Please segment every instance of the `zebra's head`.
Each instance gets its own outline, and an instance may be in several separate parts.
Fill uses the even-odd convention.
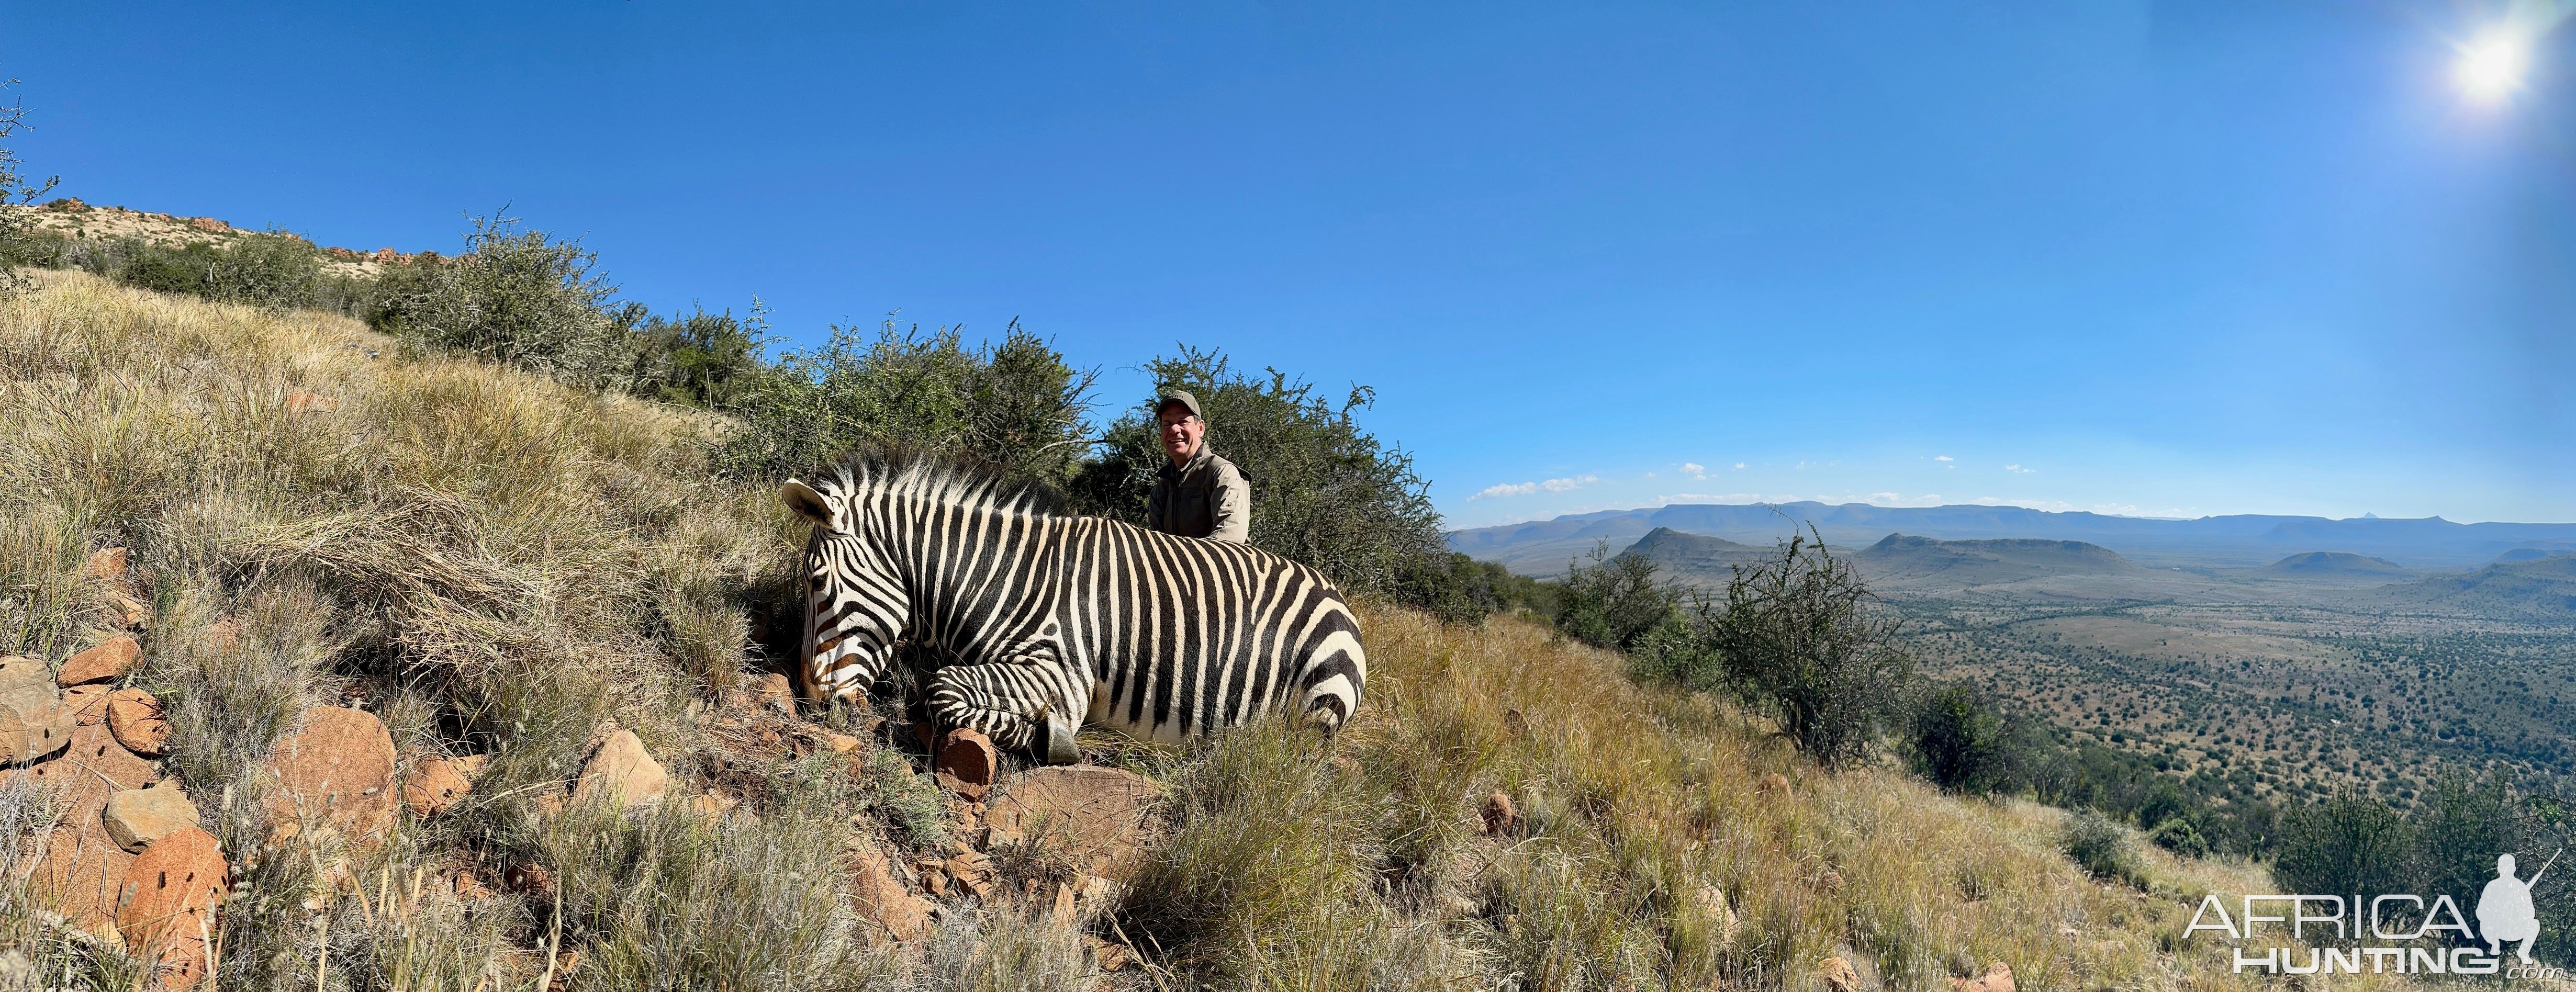
[[[880,542],[870,538],[860,488],[846,468],[811,485],[791,478],[782,488],[781,497],[787,507],[814,525],[804,560],[807,580],[798,674],[809,699],[860,698],[887,668],[909,621],[910,597]]]

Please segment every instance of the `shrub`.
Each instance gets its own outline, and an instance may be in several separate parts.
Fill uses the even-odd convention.
[[[33,222],[21,211],[0,211],[0,295],[8,295],[24,287],[24,278],[14,271],[19,258],[32,238]],[[13,200],[22,205],[35,203],[36,199],[52,189],[58,180],[51,177],[40,184],[31,184],[25,179],[18,157],[4,144],[0,144],[0,204]],[[22,105],[14,102],[0,108],[0,140],[12,137],[23,125],[25,111]],[[15,79],[0,83],[0,89],[16,83]]]
[[[2344,789],[2322,803],[2295,810],[2282,819],[2282,836],[2274,866],[2274,878],[2289,891],[2329,893],[2409,893],[2409,864],[2414,840],[2407,825],[2391,807],[2359,793]]]
[[[2176,816],[2163,820],[2147,833],[2149,841],[2160,847],[2177,854],[2192,857],[2206,857],[2212,850],[2212,846],[2188,817]]]
[[[467,354],[516,365],[584,385],[623,388],[633,365],[632,345],[605,309],[616,288],[596,271],[596,254],[542,231],[527,229],[515,217],[473,217],[465,256],[426,268],[417,291],[393,302],[378,317],[385,329],[424,349]]]
[[[1703,635],[1726,666],[1727,679],[1749,703],[1773,713],[1786,735],[1828,768],[1852,763],[1897,718],[1912,669],[1911,658],[1893,642],[1900,622],[1876,610],[1871,592],[1848,564],[1834,558],[1821,542],[1803,536],[1781,543],[1774,558],[1748,568],[1739,566],[1728,586],[1723,611],[1705,603],[1699,612]]]
[[[1591,553],[1589,565],[1571,564],[1558,598],[1557,627],[1572,638],[1597,647],[1623,651],[1633,650],[1647,633],[1665,625],[1675,615],[1679,594],[1667,584],[1656,581],[1657,565],[1648,559],[1630,555],[1609,556],[1606,541]],[[1673,646],[1668,636],[1664,647]]]
[[[731,409],[758,388],[760,376],[768,370],[762,351],[770,339],[766,307],[755,298],[748,317],[736,319],[730,310],[713,315],[696,306],[687,316],[668,319],[654,314],[637,321],[631,311],[620,323],[634,324],[636,364],[629,376],[631,392],[670,403],[716,409]]]
[[[1070,478],[1084,451],[1083,425],[1096,372],[1071,368],[1048,342],[1012,323],[1002,341],[968,349],[958,328],[900,328],[888,320],[871,340],[852,327],[835,326],[823,346],[784,354],[773,374],[758,376],[734,404],[747,423],[729,437],[718,457],[727,472],[742,478],[770,480],[808,472],[855,448],[931,451],[1000,467],[1010,478],[1060,485]]]
[[[1339,405],[1318,394],[1314,386],[1271,368],[1264,377],[1237,373],[1221,353],[1182,346],[1179,354],[1146,364],[1158,384],[1190,390],[1202,403],[1211,448],[1237,465],[1252,487],[1251,544],[1313,566],[1347,591],[1419,603],[1408,596],[1445,589],[1451,580],[1431,573],[1448,569],[1452,560],[1424,480],[1413,471],[1410,456],[1360,429],[1353,415],[1371,404],[1374,392],[1357,385]],[[1168,462],[1157,442],[1152,417],[1159,390],[1107,429],[1099,459],[1084,466],[1074,480],[1074,497],[1087,512],[1139,523],[1157,471]]]
[[[1917,769],[1933,783],[1951,791],[1981,793],[1993,791],[2009,782],[2014,765],[2013,736],[2007,721],[1983,695],[1968,685],[1949,685],[1927,693],[1916,708],[1911,723],[1911,742]]]
[[[2089,809],[2077,809],[2068,814],[2060,833],[2060,848],[2081,867],[2096,878],[2119,881],[2143,888],[2144,878],[2130,837],[2120,824]]]

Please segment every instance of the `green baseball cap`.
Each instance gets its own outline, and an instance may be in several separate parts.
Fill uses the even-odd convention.
[[[1161,392],[1160,399],[1155,408],[1158,416],[1165,407],[1175,403],[1181,404],[1194,416],[1205,419],[1201,406],[1192,393],[1178,389],[1166,389]]]

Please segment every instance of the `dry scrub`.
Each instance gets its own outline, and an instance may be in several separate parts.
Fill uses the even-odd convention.
[[[1818,959],[1841,954],[1888,988],[1935,988],[2003,960],[2027,989],[2235,987],[2206,948],[2174,951],[2197,895],[2264,885],[2258,871],[2149,856],[2150,895],[2092,881],[2055,850],[2056,810],[1953,800],[1890,770],[1820,773],[1762,725],[1708,699],[1635,686],[1614,656],[1567,644],[1520,620],[1448,628],[1406,610],[1366,610],[1373,674],[1359,720],[1329,743],[1266,724],[1193,749],[1122,748],[1124,758],[1173,785],[1169,831],[1116,911],[1088,921],[1089,935],[1133,942],[1150,965],[1102,975],[1077,928],[951,896],[936,933],[910,949],[876,942],[845,892],[845,847],[856,835],[903,851],[947,840],[927,779],[889,745],[801,756],[698,720],[762,662],[751,631],[774,613],[801,535],[767,495],[711,481],[704,458],[719,421],[472,362],[410,360],[348,320],[183,302],[55,272],[0,314],[0,650],[60,659],[109,635],[115,605],[77,572],[95,548],[129,546],[154,608],[137,683],[168,699],[176,737],[165,770],[185,782],[242,874],[219,933],[223,987],[527,990],[547,972],[549,940],[580,954],[570,988],[1810,989]],[[305,706],[359,699],[387,720],[406,763],[458,752],[494,755],[492,769],[459,809],[363,850],[323,836],[271,847],[255,768]],[[637,731],[684,785],[656,810],[542,809],[608,722]],[[0,889],[0,938],[56,983],[130,988],[132,963],[45,923],[13,885]],[[0,795],[0,828],[41,837],[41,802]],[[682,797],[723,787],[757,816],[702,816]],[[1479,810],[1499,790],[1519,817],[1489,836]],[[289,412],[299,389],[339,400],[330,412]],[[1785,794],[1755,788],[1771,772],[1790,780]]]

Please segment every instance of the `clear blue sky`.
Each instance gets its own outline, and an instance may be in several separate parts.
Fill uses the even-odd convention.
[[[1139,362],[1184,340],[1341,387],[1378,387],[1368,426],[1412,451],[1454,526],[1674,501],[1819,498],[1901,503],[1993,501],[2167,515],[2242,512],[2576,521],[2576,30],[2542,35],[2520,88],[2500,101],[2470,100],[2453,80],[2460,49],[2506,9],[2469,3],[1590,4],[1554,5],[955,4],[79,4],[0,2],[0,76],[16,76],[34,128],[17,143],[29,165],[89,201],[292,228],[334,245],[453,250],[466,213],[507,205],[538,226],[583,237],[629,296],[661,309],[767,300],[793,339],[885,315],[997,333],[1014,316],[1108,376],[1105,401],[1140,399]]]

